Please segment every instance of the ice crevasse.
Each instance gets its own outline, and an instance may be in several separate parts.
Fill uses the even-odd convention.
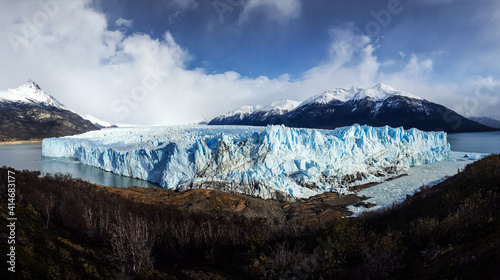
[[[253,195],[263,198],[305,198],[321,193],[331,191],[342,194],[349,193],[349,186],[380,181],[402,174],[412,166],[444,160],[449,156],[450,149],[445,132],[425,132],[415,129],[410,129],[353,125],[332,130],[293,128],[282,126],[255,127],[241,126],[205,126],[121,128],[105,129],[68,137],[44,139],[42,143],[42,155],[46,157],[67,157],[121,175],[143,179],[157,183],[165,188],[181,190],[193,188],[207,188]]]

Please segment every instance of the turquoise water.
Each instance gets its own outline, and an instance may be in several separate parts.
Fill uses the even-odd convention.
[[[25,169],[42,172],[43,174],[50,173],[54,174],[59,172],[64,174],[68,173],[75,177],[94,183],[106,186],[130,187],[131,186],[156,187],[158,186],[143,180],[117,175],[97,168],[82,164],[72,159],[54,158],[41,158],[41,143],[30,143],[30,144],[8,145],[0,145],[0,166],[6,165],[21,170]],[[487,153],[500,153],[500,132],[483,132],[479,133],[466,133],[448,134],[448,140],[453,151]]]
[[[131,186],[152,187],[158,187],[157,185],[143,180],[118,175],[90,166],[82,164],[72,159],[58,158],[42,158],[41,153],[41,143],[29,143],[31,144],[8,145],[0,145],[0,166],[8,166],[20,170],[40,171],[43,175],[49,173],[53,174],[57,173],[70,174],[75,178],[80,178],[89,182],[106,186],[127,187]]]

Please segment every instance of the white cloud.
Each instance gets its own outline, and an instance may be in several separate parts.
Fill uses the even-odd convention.
[[[476,77],[457,83],[446,82],[440,83],[432,82],[433,66],[433,60],[422,55],[421,57],[413,53],[402,70],[394,73],[380,73],[380,79],[385,82],[398,89],[415,94],[433,102],[444,105],[453,110],[466,116],[488,116],[500,119],[500,92],[500,81],[490,77]]]
[[[351,60],[356,53],[362,51],[371,41],[369,37],[364,35],[356,35],[354,32],[354,25],[350,24],[345,26],[339,27],[335,27],[330,29],[330,34],[332,42],[330,45],[329,54],[331,59],[333,63],[339,66],[342,65]]]
[[[129,28],[133,26],[133,20],[127,20],[120,17],[120,18],[116,20],[115,25],[118,27],[122,27]]]
[[[195,0],[172,0],[174,1],[169,1],[169,6],[174,7],[172,8],[183,10],[194,9],[198,8],[199,3]]]
[[[12,2],[4,6],[11,16],[3,21],[10,23],[0,36],[6,36],[9,32],[20,37],[23,41],[16,46],[17,53],[11,45],[5,44],[0,45],[0,58],[4,65],[0,78],[0,88],[10,88],[18,86],[30,78],[40,84],[42,88],[59,99],[62,103],[79,112],[92,114],[100,118],[114,122],[160,124],[190,123],[208,116],[213,116],[246,102],[253,103],[280,92],[281,88],[289,82],[287,78],[271,79],[264,77],[251,79],[232,72],[210,75],[205,73],[203,69],[187,70],[185,66],[191,56],[177,43],[168,31],[161,40],[156,40],[147,35],[137,34],[126,36],[121,31],[108,31],[105,16],[90,8],[86,0],[72,1],[70,5],[58,5],[59,11],[36,29],[30,36],[24,36],[23,31],[25,24],[19,19],[28,18],[43,10],[35,4],[24,9],[24,1]]]
[[[240,15],[240,22],[244,22],[248,20],[252,15],[259,13],[266,15],[268,19],[281,21],[281,22],[285,21],[299,17],[301,12],[302,4],[300,0],[248,0],[245,4],[242,11]]]
[[[433,64],[432,60],[428,58],[422,59],[417,58],[417,54],[412,54],[409,61],[408,62],[401,73],[407,75],[417,77],[429,72],[432,71]]]
[[[468,116],[492,116],[500,120],[500,111],[497,109],[500,108],[500,80],[495,79],[492,77],[476,77],[465,82],[463,89],[459,90],[460,98],[453,105],[454,109],[462,112]]]
[[[475,84],[470,80],[468,87],[454,84],[434,84],[430,82],[433,66],[432,55],[410,54],[403,58],[405,65],[398,72],[382,73],[379,67],[392,61],[378,61],[375,47],[368,37],[356,34],[351,25],[330,29],[331,45],[325,48],[325,54],[329,56],[323,63],[307,71],[297,80],[291,80],[287,73],[273,80],[267,77],[249,78],[232,71],[216,74],[208,74],[202,69],[189,70],[185,67],[191,58],[190,54],[178,44],[168,31],[161,39],[152,39],[149,35],[141,34],[126,35],[120,31],[109,31],[104,15],[92,9],[87,0],[80,0],[61,3],[53,14],[47,16],[47,20],[39,24],[35,15],[46,11],[34,2],[30,6],[24,1],[13,1],[2,5],[5,17],[0,18],[0,24],[5,27],[0,32],[0,37],[9,38],[8,34],[15,34],[20,41],[12,46],[7,39],[0,45],[0,59],[4,66],[0,68],[0,89],[16,87],[31,78],[64,104],[78,112],[91,114],[102,119],[114,122],[146,124],[170,124],[189,123],[212,117],[245,104],[264,104],[283,98],[305,99],[324,90],[337,87],[370,86],[380,81],[395,87],[450,106],[468,102],[466,88],[473,89],[475,85],[486,85],[488,94],[482,93],[479,105],[475,107],[454,106],[462,112],[468,111],[483,115],[498,114],[500,88],[498,80],[478,77]],[[24,22],[23,17],[31,22]]]

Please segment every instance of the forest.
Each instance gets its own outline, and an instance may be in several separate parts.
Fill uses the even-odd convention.
[[[468,166],[456,175],[431,188],[425,187],[402,203],[381,211],[368,213],[357,218],[337,218],[318,223],[299,223],[269,215],[243,215],[237,211],[207,210],[182,207],[173,203],[145,201],[133,195],[123,195],[63,174],[40,176],[40,172],[20,171],[5,167],[0,168],[0,204],[2,220],[7,221],[8,205],[8,173],[15,172],[16,192],[16,248],[17,264],[15,274],[4,268],[0,273],[1,279],[403,279],[496,279],[500,277],[500,184],[500,155],[491,155]],[[2,241],[0,249],[3,255],[7,254],[10,245]],[[8,227],[1,227],[1,236],[8,236]]]

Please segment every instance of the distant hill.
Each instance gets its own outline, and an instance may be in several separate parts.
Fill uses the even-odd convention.
[[[53,97],[44,92],[36,83],[29,81],[28,83],[15,89],[9,89],[5,91],[0,91],[0,141],[11,141],[37,139],[52,137],[58,137],[77,134],[98,129],[92,122],[85,119],[73,111],[64,106]]]
[[[264,107],[260,106],[245,106],[215,118],[209,122],[209,125],[250,125],[263,126],[271,124],[283,124],[293,127],[331,129],[344,126],[349,126],[357,123],[362,125],[379,126],[389,125],[395,127],[402,126],[406,129],[415,128],[426,131],[467,132],[491,131],[496,129],[466,118],[446,107],[426,100],[417,96],[396,90],[384,84],[377,84],[376,86],[366,89],[354,87],[347,89],[339,88],[327,91],[312,97],[301,103],[289,100],[284,100]]]
[[[500,121],[489,117],[469,117],[469,119],[484,125],[495,128],[499,128],[500,130]]]

